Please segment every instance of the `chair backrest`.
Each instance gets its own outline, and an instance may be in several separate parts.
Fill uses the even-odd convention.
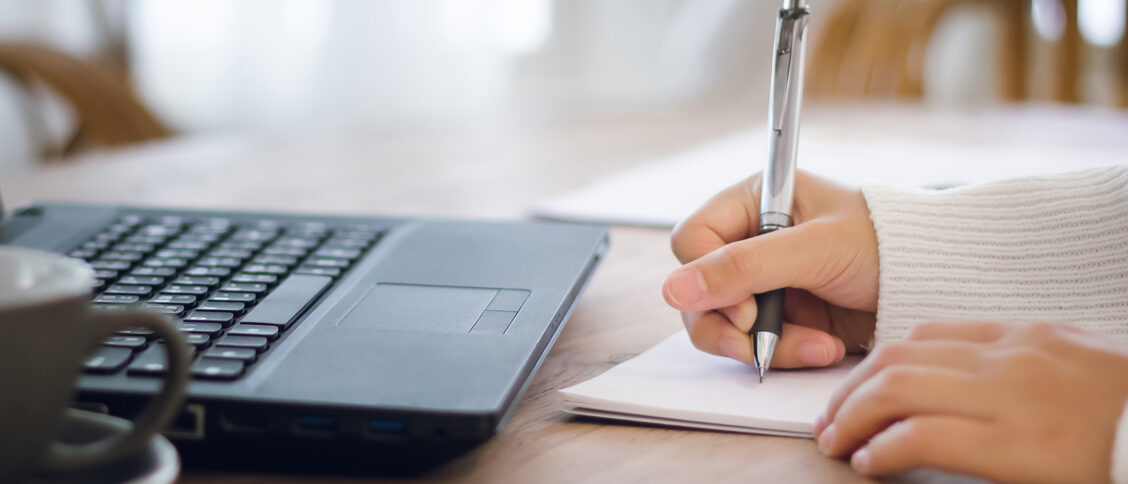
[[[1031,30],[1031,2],[1027,0],[837,0],[828,13],[829,19],[814,36],[815,42],[809,62],[808,94],[815,98],[920,98],[923,94],[924,54],[938,24],[953,8],[968,4],[987,5],[993,13],[998,27],[998,93],[1001,98],[1016,101],[1030,98]],[[1080,102],[1081,57],[1084,46],[1078,24],[1078,0],[1063,0],[1064,30],[1054,44],[1052,68],[1052,99],[1063,102]],[[1128,35],[1123,35],[1118,47],[1117,86],[1118,104],[1128,107]]]
[[[141,102],[122,81],[90,64],[49,48],[32,44],[0,43],[0,68],[27,87],[34,81],[41,82],[64,99],[74,111],[78,120],[78,130],[61,146],[43,146],[41,152],[48,159],[71,153],[85,138],[107,146],[113,146],[166,137],[171,133]]]

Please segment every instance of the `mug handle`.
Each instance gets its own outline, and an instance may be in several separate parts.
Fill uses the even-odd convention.
[[[74,470],[119,459],[134,452],[147,444],[151,436],[165,428],[180,408],[186,392],[189,360],[185,342],[177,329],[164,317],[154,313],[136,312],[112,313],[93,312],[90,316],[93,329],[91,350],[116,331],[140,327],[153,330],[165,342],[167,366],[161,390],[146,406],[134,421],[130,431],[90,443],[78,445],[53,442],[43,460],[43,470],[59,471]]]

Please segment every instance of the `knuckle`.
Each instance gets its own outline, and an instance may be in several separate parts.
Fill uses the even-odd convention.
[[[1016,348],[1003,353],[1002,357],[1003,363],[1003,370],[1009,372],[1028,373],[1033,369],[1039,368],[1047,363],[1047,357],[1042,351],[1031,348]]]
[[[690,238],[689,233],[691,230],[687,221],[681,221],[673,230],[670,240],[670,247],[676,258],[683,263],[689,262],[690,254],[689,244]]]
[[[762,268],[758,257],[756,257],[749,251],[741,250],[741,245],[737,244],[727,244],[720,249],[719,254],[723,263],[722,267],[728,267],[732,269],[734,277],[751,277],[760,273]]]
[[[903,397],[909,389],[913,375],[911,371],[907,368],[899,365],[891,365],[880,371],[877,376],[875,395],[879,401],[887,402],[893,402],[897,401]]]
[[[912,340],[916,340],[925,339],[936,332],[939,325],[944,323],[930,322],[924,322],[918,324],[911,329],[907,339]]]

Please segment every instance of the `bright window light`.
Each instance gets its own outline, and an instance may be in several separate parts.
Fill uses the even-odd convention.
[[[1091,44],[1106,47],[1116,45],[1124,34],[1126,0],[1079,0],[1078,18],[1080,30],[1084,38]]]

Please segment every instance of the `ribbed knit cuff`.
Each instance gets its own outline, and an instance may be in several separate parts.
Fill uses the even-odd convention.
[[[880,258],[880,285],[875,342],[903,338],[918,322],[950,320],[1060,321],[1114,334],[1128,334],[1128,208],[1128,167],[1117,166],[1059,175],[1024,178],[946,190],[903,189],[878,186],[863,187],[877,235]]]

